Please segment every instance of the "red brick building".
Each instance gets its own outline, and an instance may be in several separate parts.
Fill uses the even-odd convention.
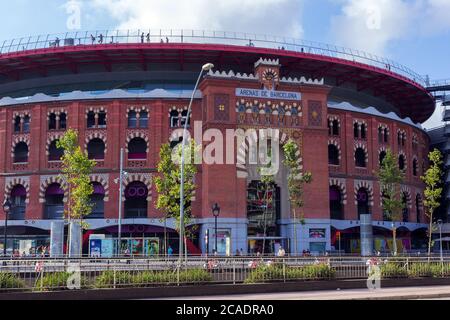
[[[385,68],[333,57],[296,51],[234,45],[170,43],[139,43],[135,44],[71,45],[0,54],[0,134],[0,189],[4,190],[0,199],[10,198],[14,206],[9,218],[8,249],[31,250],[49,243],[51,222],[62,218],[67,193],[59,176],[61,150],[56,149],[56,141],[68,127],[78,130],[80,142],[97,165],[92,175],[94,211],[88,220],[91,228],[84,235],[86,254],[89,250],[89,239],[115,239],[117,235],[119,192],[119,155],[121,147],[125,149],[125,178],[123,200],[123,238],[136,254],[150,254],[150,241],[158,246],[152,249],[164,253],[164,234],[168,235],[168,243],[177,251],[177,238],[173,221],[162,222],[163,214],[154,207],[157,195],[152,179],[155,175],[160,144],[179,141],[179,129],[188,120],[193,134],[196,121],[200,130],[219,129],[225,138],[227,129],[278,129],[280,145],[291,139],[298,144],[302,169],[312,172],[313,182],[305,188],[304,225],[294,221],[289,205],[286,180],[287,170],[280,166],[271,195],[272,203],[265,215],[258,185],[260,178],[255,166],[234,164],[201,164],[196,179],[197,189],[193,203],[195,237],[188,244],[189,253],[205,252],[207,236],[210,252],[215,246],[214,218],[210,209],[217,202],[221,209],[218,221],[218,249],[220,254],[233,254],[238,250],[254,254],[266,244],[265,252],[275,252],[280,245],[292,252],[306,250],[321,252],[341,249],[347,252],[358,252],[360,245],[360,214],[371,214],[375,250],[390,250],[392,224],[381,210],[382,195],[376,173],[385,151],[390,148],[397,156],[406,178],[402,189],[405,205],[403,221],[394,221],[398,228],[400,249],[411,250],[420,247],[426,224],[422,203],[424,187],[419,178],[426,168],[429,139],[418,123],[425,121],[434,111],[433,99],[417,81]],[[207,62],[215,63],[215,69],[204,77],[195,95],[192,118],[186,119],[187,108],[196,77],[202,64]],[[213,138],[205,134],[202,145],[206,148]],[[5,216],[0,215],[0,227]]]

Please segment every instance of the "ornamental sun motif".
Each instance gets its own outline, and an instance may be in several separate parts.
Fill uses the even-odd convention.
[[[274,90],[279,81],[279,76],[277,72],[277,71],[274,70],[269,68],[269,69],[264,70],[262,74],[262,80],[264,87],[268,90]]]

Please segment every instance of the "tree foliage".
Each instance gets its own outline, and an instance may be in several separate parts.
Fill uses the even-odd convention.
[[[82,151],[78,143],[78,135],[77,131],[70,129],[57,141],[57,147],[63,149],[64,153],[61,159],[62,163],[62,168],[61,179],[65,182],[65,186],[68,192],[68,206],[65,215],[68,220],[77,220],[81,221],[92,212],[92,206],[90,197],[94,191],[90,179],[90,175],[95,165],[95,161],[89,159],[86,152]]]
[[[432,239],[433,223],[433,216],[434,212],[440,205],[440,201],[442,194],[442,177],[443,173],[441,167],[443,163],[442,159],[442,155],[440,151],[435,149],[429,153],[428,156],[430,163],[430,167],[426,171],[424,176],[421,176],[421,180],[425,183],[426,187],[424,194],[425,198],[424,199],[425,214],[429,217],[429,226],[428,235],[429,239],[428,248],[428,254],[431,254]]]
[[[163,211],[166,219],[173,218],[176,220],[176,229],[180,230],[180,189],[181,173],[180,162],[182,149],[180,143],[173,151],[169,144],[163,144],[160,149],[160,160],[157,167],[159,175],[155,176],[154,181],[158,195],[156,205],[157,208]],[[197,147],[193,139],[185,149],[184,182],[184,225],[188,225],[192,218],[192,214],[191,199],[193,198],[196,187],[195,180],[195,176],[197,172],[197,168],[194,162],[194,158]]]
[[[382,163],[378,173],[381,189],[383,193],[382,206],[383,210],[393,222],[402,220],[402,210],[404,207],[401,194],[401,185],[404,180],[404,175],[403,171],[399,169],[398,163],[391,150],[388,149]],[[395,225],[392,230],[393,236],[394,254],[397,254],[396,233]]]
[[[295,217],[296,209],[303,207],[304,203],[303,197],[303,193],[304,185],[312,183],[312,173],[308,172],[302,173],[301,166],[299,161],[300,157],[300,152],[297,145],[293,140],[289,140],[283,147],[284,155],[285,159],[284,164],[289,170],[289,174],[287,178],[290,205]],[[305,224],[302,210],[300,219],[302,224]]]

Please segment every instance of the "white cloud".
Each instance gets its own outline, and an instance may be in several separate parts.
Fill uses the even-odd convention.
[[[416,5],[400,0],[343,0],[342,14],[332,18],[332,32],[338,44],[349,47],[360,49],[377,54],[383,54],[386,46],[390,41],[396,40],[406,36],[410,27],[411,20],[416,14]]]
[[[106,11],[111,17],[118,21],[117,28],[122,29],[195,29],[233,31],[256,33],[264,33],[296,37],[302,37],[303,31],[300,21],[302,0],[206,0],[173,1],[149,0],[93,0],[89,3],[96,10]]]
[[[427,33],[433,34],[444,31],[448,31],[450,28],[450,21],[449,17],[450,9],[450,0],[428,0],[428,5],[426,9],[425,19],[420,23],[423,24],[421,31]]]
[[[450,12],[450,0],[334,0],[342,4],[341,13],[331,18],[331,33],[336,42],[341,45],[362,50],[381,55],[385,54],[390,43],[402,39],[434,35],[450,29],[450,21],[448,18],[448,12]]]

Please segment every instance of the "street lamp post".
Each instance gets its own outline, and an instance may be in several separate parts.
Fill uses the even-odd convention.
[[[213,215],[215,219],[215,254],[219,253],[218,252],[217,242],[218,238],[217,234],[218,226],[218,218],[220,214],[220,208],[218,204],[216,202],[212,209]]]
[[[4,235],[4,239],[3,256],[6,257],[7,253],[7,234],[8,222],[9,214],[11,207],[11,203],[9,199],[10,198],[6,198],[3,204],[3,208],[5,215]]]
[[[206,256],[207,257],[208,257],[209,249],[209,231],[210,230],[206,229],[205,233],[205,237],[204,241],[205,240]]]
[[[119,197],[118,202],[119,200],[118,217],[118,236],[117,253],[118,257],[121,253],[121,247],[122,225],[122,205],[123,199],[122,201],[123,193],[123,179],[128,173],[123,170],[124,164],[124,150],[122,147],[120,150],[120,163],[119,182],[118,180],[119,186]]]
[[[195,86],[192,93],[188,109],[186,118],[183,132],[183,136],[181,157],[180,172],[181,170],[180,179],[180,228],[179,235],[180,233],[179,246],[179,260],[181,264],[183,258],[184,246],[184,170],[185,160],[184,151],[186,144],[186,138],[188,129],[188,125],[193,103],[194,97],[202,76],[204,72],[206,72],[214,68],[214,65],[210,63],[203,65]]]

